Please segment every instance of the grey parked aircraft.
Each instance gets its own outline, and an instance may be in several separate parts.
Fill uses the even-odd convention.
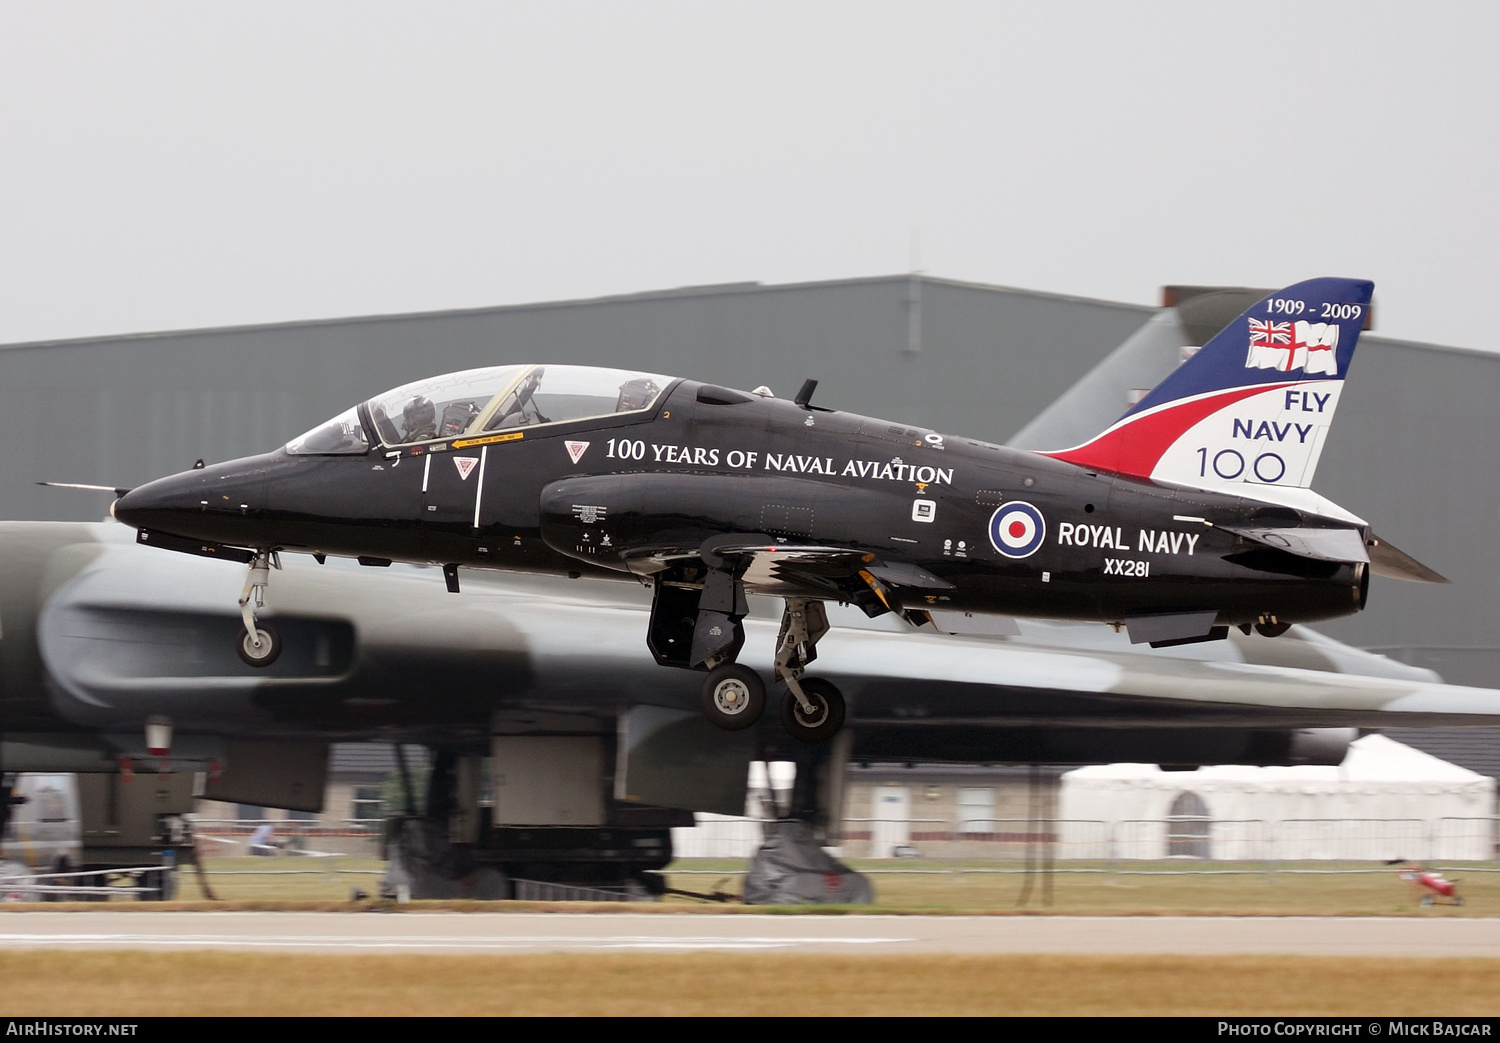
[[[535,848],[544,834],[583,851],[634,850],[623,873],[663,864],[670,854],[667,827],[691,822],[686,811],[742,812],[748,761],[774,755],[840,767],[850,759],[1068,764],[1136,760],[1174,765],[1338,763],[1356,728],[1500,723],[1500,691],[1443,685],[1431,674],[1348,648],[1297,627],[1277,642],[1240,640],[1148,652],[1101,628],[1022,621],[1019,634],[954,636],[928,627],[897,642],[858,612],[834,616],[819,662],[849,697],[848,729],[832,749],[792,742],[775,722],[741,733],[712,728],[698,712],[698,678],[685,671],[661,671],[639,639],[651,594],[622,584],[493,575],[449,594],[440,570],[322,566],[289,554],[266,611],[283,636],[283,654],[270,668],[251,668],[234,653],[241,568],[227,561],[155,553],[120,524],[0,523],[0,770],[11,771],[150,771],[157,765],[206,772],[210,797],[315,811],[321,802],[329,741],[423,742],[439,751],[427,813],[448,815],[451,835],[513,873],[565,876],[566,851]],[[769,605],[747,617],[743,661],[767,669],[776,649],[778,613]],[[838,770],[833,770],[816,803],[836,807]],[[494,758],[488,802],[479,801],[484,757]],[[983,620],[953,617],[949,629],[984,629]]]

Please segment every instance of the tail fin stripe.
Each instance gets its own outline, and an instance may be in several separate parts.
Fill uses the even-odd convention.
[[[1089,442],[1067,450],[1045,452],[1041,454],[1086,467],[1140,477],[1149,477],[1160,458],[1185,430],[1224,407],[1267,390],[1268,384],[1213,393],[1161,406],[1153,410],[1128,416]]]

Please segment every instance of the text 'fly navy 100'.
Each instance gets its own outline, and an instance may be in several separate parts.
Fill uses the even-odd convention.
[[[827,627],[824,601],[853,603],[872,615],[893,611],[914,625],[960,632],[975,613],[1097,620],[1127,627],[1132,640],[1159,645],[1216,639],[1234,625],[1274,637],[1292,623],[1353,614],[1365,605],[1370,571],[1438,582],[1442,578],[1373,536],[1368,524],[1309,489],[1371,300],[1371,282],[1325,278],[1294,285],[1257,303],[1092,442],[1063,451],[1035,454],[812,405],[812,381],[791,401],[653,374],[573,366],[516,365],[466,371],[406,385],[363,403],[273,452],[166,477],[121,496],[112,511],[148,544],[248,562],[241,655],[251,665],[267,665],[280,651],[275,631],[256,618],[277,550],[440,564],[455,592],[459,566],[632,576],[655,586],[647,643],[660,664],[705,671],[703,709],[722,728],[747,728],[763,711],[767,689],[758,673],[738,663],[748,592],[781,596],[786,605],[773,675],[787,686],[783,722],[798,739],[825,741],[843,724],[844,699],[831,684],[804,674]]]

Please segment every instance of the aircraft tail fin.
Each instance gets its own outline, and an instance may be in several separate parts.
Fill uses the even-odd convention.
[[[1319,277],[1270,294],[1233,321],[1104,432],[1078,447],[1043,454],[1097,470],[1255,496],[1255,487],[1309,488],[1373,294],[1373,282]]]

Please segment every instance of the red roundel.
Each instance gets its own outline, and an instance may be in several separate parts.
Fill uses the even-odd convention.
[[[1045,537],[1046,528],[1045,521],[1040,511],[1031,504],[1021,501],[1012,501],[1003,505],[994,512],[990,521],[989,532],[991,543],[998,552],[1006,557],[1018,559],[1028,557],[1039,549]]]

